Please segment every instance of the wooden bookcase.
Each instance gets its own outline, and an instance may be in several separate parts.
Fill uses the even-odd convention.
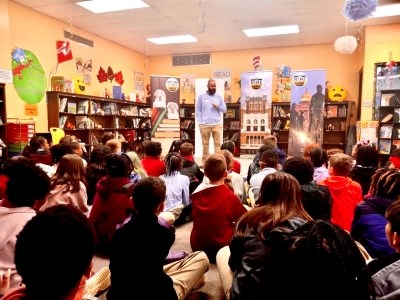
[[[179,112],[180,118],[180,139],[188,142],[193,144],[194,149],[195,147],[195,105],[193,104],[180,104]]]
[[[345,152],[346,151],[347,137],[348,131],[350,124],[350,119],[352,108],[354,103],[351,101],[325,101],[325,114],[324,119],[323,142],[323,148],[327,150],[329,149],[336,148],[341,149]]]
[[[7,142],[7,131],[6,124],[7,120],[6,107],[6,101],[5,84],[0,84],[0,140],[1,138],[0,146],[0,150],[1,148],[0,154],[1,160],[6,160],[8,157],[8,148],[6,144]],[[2,146],[1,144],[6,145],[6,147]]]
[[[387,155],[391,154],[395,150],[400,148],[400,118],[399,120],[400,112],[400,90],[382,90],[381,95],[379,111],[378,136],[378,149],[380,154]]]
[[[240,157],[241,147],[240,135],[241,131],[241,110],[240,103],[226,103],[227,111],[224,115],[223,124],[223,141],[231,141],[235,143],[235,149],[233,153],[235,157]]]
[[[272,113],[271,120],[271,134],[277,136],[278,140],[278,147],[288,153],[289,127],[290,129],[290,102],[272,102],[272,106],[271,109]]]
[[[66,134],[74,135],[87,145],[88,151],[100,141],[100,137],[106,132],[113,132],[118,137],[122,137],[136,149],[141,142],[146,138],[151,138],[151,105],[146,103],[133,102],[116,99],[52,91],[47,92],[48,114],[48,127],[57,127],[63,129]]]

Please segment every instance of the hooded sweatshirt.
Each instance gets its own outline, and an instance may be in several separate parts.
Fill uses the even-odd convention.
[[[356,205],[362,201],[362,190],[360,184],[354,181],[348,177],[340,176],[331,176],[321,182],[322,185],[327,185],[333,198],[332,207],[331,222],[339,226],[348,231],[350,231]]]
[[[191,247],[193,251],[205,251],[211,261],[215,261],[215,256],[218,250],[224,246],[228,245],[234,233],[235,224],[240,217],[247,211],[240,202],[235,194],[225,185],[218,185],[201,183],[192,195],[192,208],[193,226],[190,238]]]
[[[17,237],[19,233],[25,225],[36,213],[32,208],[28,207],[21,207],[9,208],[0,206],[0,271],[6,271],[11,268],[11,275],[10,286],[11,288],[18,287],[21,283],[21,277],[17,273],[16,268],[14,262],[14,253]]]
[[[111,238],[118,224],[123,222],[131,213],[129,203],[129,199],[132,193],[133,185],[128,177],[117,177],[105,176],[97,183],[95,195],[92,208],[89,216],[89,220],[93,225],[97,236],[98,242],[96,249],[96,254],[108,256],[108,254]]]

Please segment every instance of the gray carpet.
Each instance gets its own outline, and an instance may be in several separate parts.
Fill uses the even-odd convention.
[[[191,292],[186,298],[188,300],[201,300],[205,299],[214,300],[221,300],[225,299],[218,272],[215,264],[211,264],[209,271],[205,275],[205,284],[200,288],[196,290]],[[192,252],[190,245],[190,234],[192,227],[192,222],[190,222],[176,227],[176,239],[171,249],[176,250],[182,250],[188,252]],[[103,258],[95,257],[94,262],[93,271],[97,271],[103,267],[108,265],[108,260]],[[105,293],[99,297],[99,300],[106,300]]]

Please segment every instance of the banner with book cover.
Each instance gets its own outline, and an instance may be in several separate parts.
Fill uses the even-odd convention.
[[[325,94],[326,70],[297,70],[291,72],[291,96],[290,119],[288,154],[291,156],[303,156],[304,148],[310,143],[317,143],[322,145],[323,141],[324,114]]]
[[[134,94],[133,92],[130,96],[130,101],[141,102],[143,103],[147,101],[145,101],[144,88],[144,73],[135,71],[134,74]]]
[[[255,72],[251,72],[241,73],[240,79],[241,91],[241,97],[240,101],[241,105],[241,117],[242,126],[240,138],[241,142],[241,154],[255,154],[258,149],[261,145],[262,140],[271,127],[271,122],[270,118],[271,112],[272,78],[272,71],[257,71]]]
[[[193,74],[181,74],[180,77],[180,87],[181,85],[180,92],[180,98],[181,104],[194,104],[195,102],[195,75]]]
[[[222,79],[224,82],[224,99],[225,103],[232,103],[233,101],[232,97],[231,84],[231,70],[229,69],[219,69],[213,71],[213,76],[211,76],[215,79]]]
[[[179,132],[179,107],[180,85],[180,77],[151,75],[150,77],[152,109],[151,118],[152,131],[151,133],[154,137],[155,132],[160,130],[164,127],[169,129],[165,131],[171,131],[170,126],[172,123],[175,127],[171,129]],[[160,135],[157,137],[166,137],[161,135]],[[161,124],[165,125],[160,128]]]

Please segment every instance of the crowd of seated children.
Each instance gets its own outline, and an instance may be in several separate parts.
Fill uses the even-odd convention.
[[[25,225],[18,235],[15,247],[15,266],[22,279],[23,285],[15,289],[10,290],[2,299],[13,300],[35,299],[70,300],[81,299],[84,293],[85,281],[90,275],[94,250],[94,237],[93,230],[86,216],[77,209],[69,205],[56,205],[45,210],[32,217]]]
[[[385,230],[386,223],[385,212],[392,203],[400,199],[400,174],[397,169],[379,168],[372,177],[369,193],[357,206],[354,213],[354,218],[352,223],[351,232],[352,236],[363,245],[370,255],[375,258],[394,253],[394,250],[388,242],[386,237]]]
[[[278,166],[278,154],[274,149],[270,149],[263,152],[260,157],[259,163],[260,171],[256,174],[253,175],[250,179],[250,188],[254,196],[254,199],[257,200],[259,196],[259,192],[264,178],[269,174],[277,172]]]
[[[20,285],[22,280],[17,271],[14,261],[15,251],[15,247],[18,235],[24,226],[36,213],[44,202],[50,190],[50,179],[44,171],[39,167],[35,165],[34,161],[23,156],[16,156],[6,161],[2,172],[7,178],[4,198],[0,200],[0,226],[1,230],[0,239],[0,271],[4,274],[10,273],[9,282],[1,287],[0,296],[7,292],[8,288],[16,288]]]
[[[37,165],[41,168],[47,173],[49,177],[52,177],[55,173],[58,165],[62,157],[66,154],[72,154],[74,153],[72,148],[69,144],[57,143],[59,144],[52,145],[50,148],[51,158],[52,164],[50,165],[43,164],[41,163],[37,163]]]
[[[260,194],[255,207],[244,214],[236,223],[233,236],[228,247],[224,247],[217,253],[217,265],[224,291],[228,299],[255,299],[268,297],[266,291],[268,284],[265,279],[266,270],[265,261],[273,247],[287,236],[291,231],[304,224],[312,219],[302,207],[300,185],[292,175],[282,172],[275,172],[266,176],[262,183]]]
[[[333,200],[332,205],[331,218],[331,222],[342,227],[345,230],[350,231],[356,205],[362,200],[362,192],[360,184],[347,177],[353,166],[353,162],[351,157],[343,153],[337,153],[330,157],[329,164],[329,172],[330,176],[326,179],[320,182],[320,184],[328,186],[330,192]]]
[[[85,171],[86,171],[87,191],[87,199],[88,205],[92,205],[93,201],[96,191],[96,186],[98,181],[103,177],[107,175],[107,170],[106,168],[105,157],[112,152],[109,146],[103,144],[99,144],[94,146],[91,152],[90,159]]]
[[[298,180],[301,188],[301,200],[304,208],[309,215],[315,220],[320,219],[330,221],[331,217],[332,197],[327,186],[317,184],[313,181],[314,167],[310,161],[302,157],[290,157],[285,162],[283,166],[283,171],[292,175]]]
[[[218,250],[224,246],[228,245],[233,235],[235,224],[240,217],[248,210],[241,204],[237,197],[224,182],[228,175],[226,160],[224,156],[218,152],[209,156],[204,163],[204,168],[205,176],[209,179],[209,183],[202,182],[192,194],[192,208],[193,226],[190,237],[190,244],[193,251],[204,251],[211,262],[215,262],[215,257]]]
[[[379,158],[379,152],[374,146],[370,145],[364,145],[358,147],[356,152],[354,156],[355,160],[355,164],[349,174],[349,177],[360,184],[362,188],[362,192],[363,198],[368,192],[370,187],[371,179],[374,174],[378,168],[380,159]]]
[[[120,139],[114,138],[115,139],[110,139],[104,144],[110,147],[112,153],[118,153],[116,154],[122,153],[122,143]]]
[[[98,181],[92,207],[88,218],[94,227],[96,235],[96,255],[104,257],[108,257],[110,249],[110,242],[113,235],[118,224],[122,223],[131,212],[129,202],[133,186],[129,177],[131,173],[131,164],[127,156],[114,153],[106,155],[105,159],[107,174]]]
[[[387,254],[379,258],[374,259],[368,263],[368,268],[371,275],[376,296],[376,299],[399,299],[400,295],[400,274],[399,270],[400,262],[400,201],[397,200],[390,205],[386,210],[385,214],[386,222],[385,231],[388,243],[395,251],[391,254]]]
[[[22,155],[29,158],[33,159],[36,163],[41,163],[47,165],[51,165],[51,155],[49,150],[50,146],[46,138],[45,137],[34,134],[29,141],[29,144],[25,146],[23,150],[22,151]]]
[[[184,208],[185,207],[191,204],[189,193],[189,187],[190,181],[188,176],[183,175],[179,172],[182,167],[182,162],[183,160],[180,154],[176,152],[169,152],[165,157],[166,173],[158,177],[165,182],[166,188],[166,196],[163,210],[159,215],[171,225],[179,218]]]
[[[87,195],[85,171],[81,157],[76,154],[66,154],[61,159],[57,167],[56,172],[51,178],[51,191],[40,210],[44,210],[51,206],[59,204],[69,204],[76,207],[86,215],[89,213],[89,207],[87,203]]]
[[[147,177],[138,181],[134,186],[130,202],[133,212],[128,222],[116,231],[112,239],[112,244],[110,258],[111,286],[107,294],[107,300],[140,298],[144,295],[150,299],[184,299],[191,290],[199,286],[202,282],[204,274],[209,269],[209,262],[204,252],[198,251],[189,254],[181,260],[165,265],[164,262],[175,239],[175,232],[159,224],[157,216],[163,209],[166,192],[166,185],[160,178],[152,177]],[[153,288],[148,288],[150,283]]]
[[[162,151],[162,147],[160,142],[151,141],[143,142],[144,154],[145,154],[143,158],[141,158],[141,162],[143,167],[149,176],[153,176],[158,177],[166,173],[165,163],[161,157]]]

